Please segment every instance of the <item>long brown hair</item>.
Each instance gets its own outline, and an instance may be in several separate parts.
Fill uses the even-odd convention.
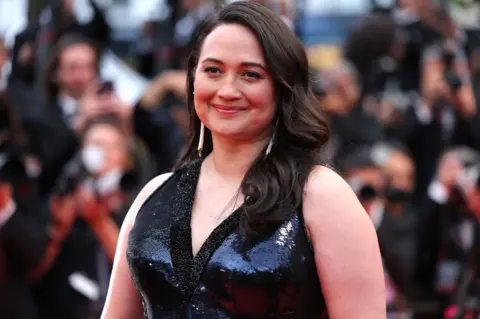
[[[251,198],[244,206],[246,215],[244,229],[255,234],[264,234],[281,224],[301,205],[303,189],[312,168],[320,162],[319,153],[330,138],[330,131],[323,114],[319,108],[311,89],[311,82],[307,57],[303,46],[286,24],[272,11],[258,4],[246,2],[235,2],[222,8],[219,12],[204,23],[199,30],[196,45],[189,59],[187,83],[187,101],[191,120],[190,127],[191,131],[187,149],[178,166],[179,169],[198,157],[197,148],[199,139],[200,121],[195,111],[193,93],[194,77],[200,51],[204,40],[216,27],[226,24],[239,24],[251,30],[256,36],[263,50],[267,66],[274,80],[278,110],[275,118],[278,119],[274,143],[270,153],[265,159],[262,153],[254,162],[245,176],[241,186],[243,194]],[[204,154],[211,152],[213,147],[210,131],[205,129]]]

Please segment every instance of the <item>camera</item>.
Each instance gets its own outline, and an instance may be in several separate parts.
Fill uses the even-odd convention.
[[[64,197],[73,193],[80,184],[86,179],[88,175],[85,169],[81,163],[80,158],[75,158],[72,162],[68,164],[62,174],[59,178],[52,192],[60,197]]]
[[[2,163],[0,163],[0,182],[10,182],[8,183],[14,182],[20,180],[26,176],[26,172],[23,163],[20,158],[12,154],[4,154],[5,161]]]
[[[327,92],[322,82],[320,81],[313,81],[312,84],[312,88],[313,92],[317,97],[322,98],[326,96]]]
[[[114,85],[112,81],[104,81],[100,86],[98,90],[97,89],[97,94],[99,95],[111,93],[114,89]]]
[[[349,181],[349,184],[354,191],[358,198],[363,201],[367,201],[372,200],[378,196],[379,194],[375,188],[375,187],[363,181],[362,179],[358,178],[354,178]]]
[[[444,78],[446,82],[449,86],[453,92],[457,92],[461,87],[463,83],[461,79],[455,71],[453,71],[454,64],[455,58],[455,54],[452,50],[447,48],[443,48],[442,57],[443,62],[446,70],[444,74]]]

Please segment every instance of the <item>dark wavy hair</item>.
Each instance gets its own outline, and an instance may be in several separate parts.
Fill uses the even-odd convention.
[[[187,91],[187,102],[191,119],[190,128],[191,132],[186,151],[177,167],[181,168],[199,157],[197,150],[200,128],[200,120],[195,111],[193,91],[194,78],[200,52],[205,39],[216,27],[227,24],[236,24],[246,27],[254,33],[262,49],[268,69],[274,81],[277,107],[277,113],[273,121],[278,120],[273,146],[270,153],[266,158],[262,152],[253,163],[242,181],[241,190],[245,197],[251,197],[244,205],[246,217],[242,228],[249,233],[266,234],[284,222],[301,205],[304,186],[313,167],[321,162],[320,152],[329,139],[330,130],[312,91],[308,60],[303,45],[289,28],[274,12],[258,4],[247,2],[235,2],[224,7],[202,25],[197,34],[197,40],[188,62]],[[210,131],[205,127],[204,155],[212,152],[212,141]]]

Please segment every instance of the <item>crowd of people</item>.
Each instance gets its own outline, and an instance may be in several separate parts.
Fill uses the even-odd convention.
[[[189,130],[189,115],[185,104],[188,56],[195,41],[195,30],[216,8],[210,0],[183,0],[169,31],[171,40],[152,22],[147,22],[136,46],[138,72],[151,80],[141,98],[133,105],[119,98],[113,81],[99,77],[102,52],[108,48],[110,30],[103,11],[92,2],[95,14],[88,24],[77,23],[72,13],[71,1],[66,0],[53,9],[50,21],[30,25],[16,37],[14,46],[10,51],[0,42],[0,317],[12,319],[76,319],[99,318],[103,308],[120,227],[128,208],[143,185],[154,176],[173,170],[184,149]],[[473,30],[461,30],[446,11],[429,0],[399,0],[393,8],[365,15],[349,32],[344,43],[342,60],[330,70],[312,70],[312,89],[330,124],[333,137],[322,160],[341,174],[354,190],[376,228],[384,264],[388,318],[480,318],[480,113],[477,107],[480,97],[480,37]],[[294,28],[294,12],[288,1],[262,1],[281,15],[290,28]]]

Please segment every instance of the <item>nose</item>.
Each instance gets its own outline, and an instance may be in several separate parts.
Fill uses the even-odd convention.
[[[241,98],[241,93],[236,84],[234,78],[228,78],[230,79],[225,79],[224,84],[223,82],[217,93],[219,97],[225,100],[235,100]]]

